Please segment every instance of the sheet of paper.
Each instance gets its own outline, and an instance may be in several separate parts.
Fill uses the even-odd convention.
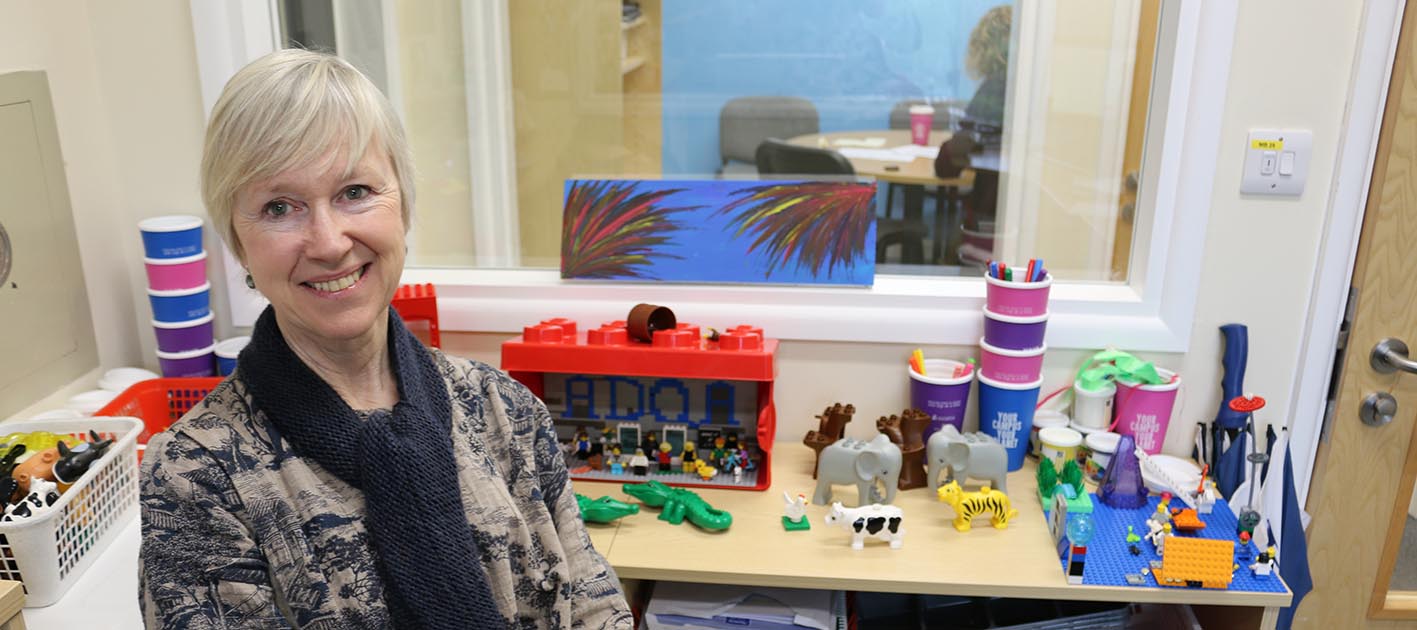
[[[902,154],[893,150],[887,149],[844,148],[839,150],[841,154],[849,159],[865,159],[890,162],[898,162],[907,163],[912,161],[916,158],[911,155]]]
[[[933,160],[937,157],[940,148],[938,145],[930,146],[924,146],[909,144],[890,149],[893,151],[905,155]]]
[[[885,146],[887,140],[883,137],[866,137],[864,138],[840,138],[832,141],[833,146],[845,147],[879,148]]]

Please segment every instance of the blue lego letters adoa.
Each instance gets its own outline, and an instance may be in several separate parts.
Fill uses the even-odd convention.
[[[695,429],[702,425],[742,426],[744,417],[752,418],[756,408],[756,388],[750,383],[716,380],[587,375],[567,375],[561,378],[549,374],[546,383],[545,402],[554,417],[571,420],[647,421],[683,424]]]

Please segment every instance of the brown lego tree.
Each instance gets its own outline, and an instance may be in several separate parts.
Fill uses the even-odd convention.
[[[814,451],[813,478],[816,479],[816,470],[821,450],[844,437],[845,427],[852,419],[855,412],[854,406],[850,404],[843,404],[838,402],[824,409],[824,413],[815,417],[819,420],[819,429],[814,431],[808,431],[804,438],[803,443]]]
[[[930,421],[929,415],[914,409],[905,409],[901,415],[883,416],[877,420],[876,427],[894,443],[900,447],[902,452],[902,469],[898,482],[898,489],[905,490],[927,486],[925,463],[925,445],[923,439],[923,433]]]

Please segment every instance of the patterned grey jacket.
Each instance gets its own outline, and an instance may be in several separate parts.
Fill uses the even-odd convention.
[[[223,382],[169,430],[151,438],[144,457],[142,476],[141,606],[148,628],[388,628],[389,614],[363,522],[363,494],[313,462],[297,455],[253,406],[239,373]],[[484,364],[433,353],[452,400],[454,445],[466,512],[482,552],[481,561],[501,612],[521,628],[631,628],[632,618],[614,573],[586,535],[546,408],[524,386]],[[438,540],[429,540],[428,553],[439,553]]]

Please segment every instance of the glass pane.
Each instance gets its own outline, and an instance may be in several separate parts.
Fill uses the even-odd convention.
[[[865,2],[840,0],[522,0],[505,2],[505,26],[465,19],[456,0],[283,1],[281,13],[287,40],[332,48],[369,73],[389,93],[409,127],[419,171],[419,201],[410,262],[422,266],[474,266],[473,213],[512,212],[505,208],[471,208],[473,162],[489,158],[470,151],[464,36],[508,41],[507,81],[513,110],[515,218],[520,267],[559,267],[563,182],[574,177],[730,177],[756,174],[756,149],[769,137],[846,156],[856,173],[879,178],[878,233],[894,242],[878,260],[877,273],[977,275],[985,260],[1043,258],[1058,279],[1125,282],[1132,249],[1136,203],[1161,0],[1085,0],[1026,4],[1026,13],[998,0]],[[376,40],[385,54],[370,54]],[[920,124],[911,129],[912,107]]]
[[[1409,506],[1408,513],[1389,589],[1395,591],[1417,591],[1417,488],[1414,493]]]

